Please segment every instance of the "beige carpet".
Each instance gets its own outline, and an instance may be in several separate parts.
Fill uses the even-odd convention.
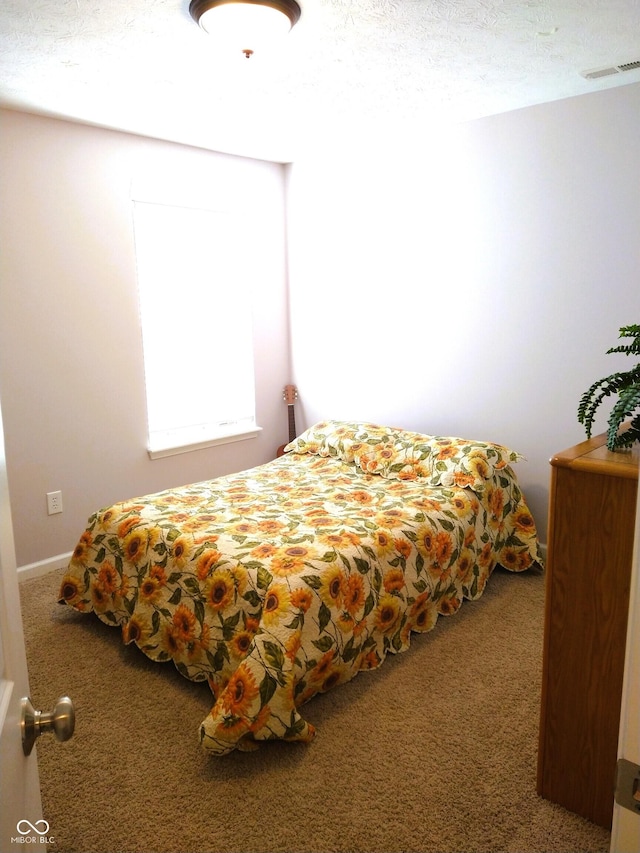
[[[108,853],[277,853],[427,853],[431,851],[525,851],[578,853],[609,850],[610,833],[538,797],[535,790],[543,615],[544,579],[538,571],[517,575],[496,571],[481,601],[465,604],[457,616],[439,620],[434,632],[414,638],[409,652],[389,658],[378,671],[361,673],[355,680],[309,702],[303,712],[319,731],[309,746],[273,742],[254,752],[211,758],[200,751],[196,729],[213,702],[207,687],[183,680],[170,665],[152,664],[136,648],[122,646],[118,630],[56,604],[57,574],[24,582],[21,589],[34,706],[47,710],[66,691],[76,704],[76,735],[61,745],[50,735],[42,736],[38,746],[44,813],[55,841],[50,850]]]

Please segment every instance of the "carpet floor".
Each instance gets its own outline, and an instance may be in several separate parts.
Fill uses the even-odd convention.
[[[415,636],[407,653],[389,657],[378,671],[360,673],[353,681],[308,702],[302,714],[318,728],[315,740],[309,745],[270,743],[253,752],[214,757],[201,752],[196,731],[214,702],[208,687],[184,680],[173,667],[150,662],[134,647],[122,645],[120,631],[56,603],[60,574],[54,573],[20,584],[33,707],[48,710],[62,693],[69,693],[76,707],[76,735],[62,745],[48,734],[37,744],[44,813],[54,840],[49,850],[83,853],[440,853],[512,851],[516,853],[586,853],[609,850],[609,832],[536,795],[536,771],[543,627],[544,576],[536,570],[516,575],[497,569],[480,601],[466,602],[456,616],[440,619],[430,634]]]

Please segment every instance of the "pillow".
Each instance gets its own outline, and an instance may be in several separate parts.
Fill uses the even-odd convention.
[[[323,421],[312,426],[284,448],[284,452],[291,452],[324,456],[333,456],[348,462],[357,461],[361,454],[376,447],[387,446],[392,443],[394,430],[390,428],[367,423],[335,421]]]
[[[476,491],[481,490],[495,477],[498,472],[510,464],[523,459],[521,455],[501,445],[493,443],[451,437],[427,436],[418,436],[401,447],[397,447],[394,461],[384,473],[384,476],[404,479],[427,478],[430,485],[468,487]]]
[[[480,491],[501,469],[524,458],[519,454],[499,444],[451,437],[430,436],[401,429],[356,422],[324,421],[313,426],[285,447],[285,452],[306,453],[339,458],[346,462],[354,463],[364,471],[392,479],[425,479],[429,485],[465,487]]]

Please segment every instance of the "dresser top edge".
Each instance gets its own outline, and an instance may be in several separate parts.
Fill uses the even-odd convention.
[[[551,466],[637,480],[640,463],[640,448],[637,444],[628,449],[614,452],[608,450],[606,443],[606,433],[590,438],[554,455],[550,460]]]

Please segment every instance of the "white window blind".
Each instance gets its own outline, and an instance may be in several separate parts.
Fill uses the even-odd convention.
[[[238,214],[177,205],[134,201],[134,222],[146,387],[150,454],[153,458],[222,442],[252,437],[259,431],[255,418],[255,391],[250,292],[246,257],[248,237]]]

